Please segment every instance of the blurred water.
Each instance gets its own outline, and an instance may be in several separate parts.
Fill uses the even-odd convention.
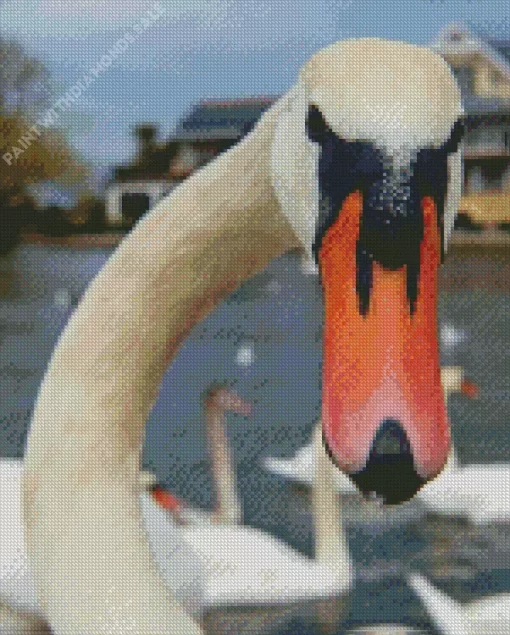
[[[246,522],[279,536],[304,553],[312,553],[311,521],[306,498],[260,468],[260,458],[269,455],[288,456],[307,441],[320,410],[321,329],[322,318],[321,295],[317,277],[302,275],[296,255],[286,255],[242,287],[195,328],[164,377],[160,394],[147,426],[144,463],[156,472],[160,480],[182,497],[204,507],[212,507],[212,491],[199,395],[212,382],[226,382],[255,405],[252,418],[230,417],[229,435],[233,446]],[[378,516],[368,514],[358,499],[346,502],[345,513],[349,543],[356,565],[356,584],[331,631],[339,634],[366,623],[392,622],[410,624],[435,633],[421,606],[406,585],[403,576],[410,568],[423,569],[458,599],[467,600],[510,588],[510,531],[504,526],[475,529],[461,522],[424,518],[414,503]],[[76,251],[60,248],[21,246],[3,266],[13,270],[11,295],[0,299],[0,456],[21,456],[34,398],[55,342],[88,283],[111,252],[99,249]],[[463,288],[440,294],[443,364],[463,364],[467,375],[481,387],[476,401],[453,395],[450,404],[453,435],[461,462],[510,461],[508,417],[510,333],[508,327],[510,293]],[[305,606],[271,633],[320,633],[314,612]]]

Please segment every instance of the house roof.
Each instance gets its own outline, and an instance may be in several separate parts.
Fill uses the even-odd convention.
[[[506,58],[506,59],[510,65],[510,39],[494,39],[488,38],[488,41],[491,46],[498,51],[499,54]]]
[[[474,116],[495,115],[500,115],[510,117],[510,109],[508,101],[494,98],[487,98],[471,95],[465,95],[463,101],[465,110],[468,117]]]
[[[178,124],[172,139],[180,141],[191,140],[199,141],[210,140],[235,140],[247,133],[254,125],[261,115],[276,99],[272,97],[256,97],[224,101],[212,100],[206,100],[198,103]]]

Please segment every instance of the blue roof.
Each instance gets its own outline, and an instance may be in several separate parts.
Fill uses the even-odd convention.
[[[182,140],[236,139],[247,133],[254,125],[264,111],[273,103],[274,98],[262,98],[245,99],[226,101],[208,101],[202,102],[195,106],[178,124],[175,133],[174,138]]]
[[[488,39],[488,43],[495,49],[499,52],[498,53],[504,57],[509,64],[510,62],[510,39]]]

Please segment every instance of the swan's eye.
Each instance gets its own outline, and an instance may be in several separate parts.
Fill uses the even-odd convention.
[[[307,134],[310,140],[317,143],[322,144],[324,141],[329,128],[320,110],[314,105],[309,105],[308,115],[306,121],[306,128]]]

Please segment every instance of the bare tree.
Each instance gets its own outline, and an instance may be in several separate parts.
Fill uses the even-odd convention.
[[[18,43],[0,38],[0,236],[17,237],[22,222],[19,201],[24,199],[26,186],[42,181],[53,180],[62,180],[68,183],[80,182],[86,176],[86,169],[80,163],[69,146],[62,132],[57,129],[34,127],[38,116],[49,103],[51,96],[51,85],[49,73],[41,62],[27,55]]]

